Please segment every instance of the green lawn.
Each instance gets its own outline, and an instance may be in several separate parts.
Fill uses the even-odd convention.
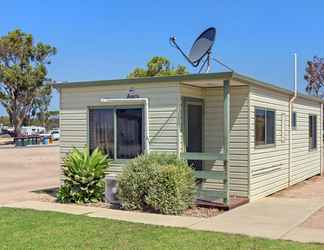
[[[66,249],[133,249],[227,249],[316,249],[324,249],[323,245],[300,244],[295,242],[267,240],[263,239],[217,233],[153,226],[88,217],[49,212],[40,212],[31,210],[0,208],[0,248],[17,249],[51,249],[55,248]]]

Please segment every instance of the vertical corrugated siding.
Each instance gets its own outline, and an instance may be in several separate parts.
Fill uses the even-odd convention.
[[[293,111],[295,111],[297,115],[297,124],[296,129],[292,129],[292,158],[290,176],[290,180],[291,184],[294,184],[304,180],[310,177],[320,173],[320,140],[322,140],[320,133],[321,124],[320,117],[320,104],[309,101],[301,98],[297,98],[293,105]],[[313,150],[309,150],[309,115],[317,115],[317,149]]]
[[[250,169],[251,173],[250,188],[250,199],[255,199],[269,195],[288,186],[288,168],[289,154],[288,119],[289,121],[288,106],[289,96],[260,87],[251,87],[250,100]],[[255,108],[257,107],[269,108],[275,110],[275,145],[267,147],[256,147],[255,144],[254,130],[255,124]]]
[[[171,152],[175,153],[177,149],[177,104],[179,93],[179,85],[175,83],[165,84],[147,84],[125,85],[98,86],[94,87],[80,87],[62,88],[61,93],[61,110],[60,114],[61,132],[61,154],[62,158],[74,147],[81,148],[88,144],[88,107],[105,106],[105,104],[100,102],[100,98],[126,98],[129,88],[134,87],[136,92],[140,97],[149,98],[149,120],[150,142],[150,150],[157,152]],[[114,163],[109,172],[119,172],[123,164]]]
[[[248,195],[248,110],[248,86],[243,86],[241,87],[230,87],[231,102],[230,106],[231,118],[231,123],[230,128],[231,132],[230,139],[230,186],[231,194],[247,197]],[[200,98],[204,99],[205,111],[205,152],[212,152],[219,153],[223,151],[223,88],[208,88],[204,89],[187,86],[181,86],[181,95],[183,96]],[[220,162],[205,162],[205,169],[222,169],[224,163]],[[222,188],[222,184],[209,180],[205,183],[205,187],[218,189]]]

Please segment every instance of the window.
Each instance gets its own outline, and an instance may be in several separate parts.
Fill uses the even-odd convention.
[[[255,145],[261,145],[274,144],[275,142],[275,111],[266,109],[258,108],[256,108],[255,113]]]
[[[296,129],[297,125],[297,116],[296,112],[292,112],[291,117],[291,127],[294,129]]]
[[[142,153],[143,153],[143,112],[142,108],[119,108],[115,109],[90,109],[89,114],[89,130],[90,140],[89,142],[91,151],[98,147],[100,148],[113,159],[128,159],[133,158]]]
[[[317,132],[316,134],[317,128],[317,116],[315,115],[309,115],[309,148],[312,149],[316,149],[317,147]]]

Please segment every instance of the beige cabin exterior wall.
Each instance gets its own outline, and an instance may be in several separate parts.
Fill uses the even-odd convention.
[[[313,102],[305,99],[297,97],[293,104],[293,111],[296,112],[297,117],[296,121],[297,121],[296,128],[292,130],[292,158],[290,174],[290,185],[297,183],[320,173],[321,169],[321,144],[322,139],[321,132],[322,128],[321,119],[321,110],[320,103]],[[309,149],[309,115],[317,115],[317,148],[312,150]]]
[[[136,93],[141,97],[149,99],[149,118],[150,152],[177,152],[178,144],[178,129],[177,106],[179,95],[179,83],[166,83],[160,84],[156,83],[146,84],[122,85],[90,86],[78,87],[66,87],[61,89],[60,112],[61,140],[60,146],[62,160],[73,147],[81,148],[88,144],[88,111],[89,107],[104,106],[110,107],[106,104],[99,101],[102,98],[126,98],[130,88],[135,88]],[[107,173],[116,172],[120,172],[123,165],[115,162]]]
[[[315,101],[311,101],[298,96],[293,105],[295,111],[297,111],[297,129],[292,131],[292,156],[290,160],[289,155],[290,155],[289,132],[289,98],[292,98],[288,94],[258,86],[251,85],[250,88],[250,167],[250,200],[254,200],[264,197],[310,177],[320,173],[320,128],[322,124],[320,120],[320,103]],[[267,108],[275,110],[275,145],[255,146],[255,133],[254,129],[255,123],[255,107]],[[317,114],[317,137],[318,146],[317,150],[310,151],[308,141],[308,114]]]
[[[288,185],[289,149],[289,122],[289,109],[288,104],[289,100],[289,96],[276,91],[269,90],[258,86],[251,86],[250,89],[250,146],[250,200],[264,197],[287,187]],[[275,111],[275,145],[255,146],[255,110],[257,107],[268,108]]]
[[[230,134],[230,193],[233,195],[248,197],[249,184],[248,157],[248,94],[249,90],[248,86],[236,86],[238,87],[230,86],[230,111],[231,115]],[[188,97],[200,98],[204,100],[204,151],[206,152],[219,153],[223,151],[223,124],[224,120],[223,115],[223,87],[211,88],[202,88],[185,85],[180,86],[181,96]],[[222,169],[224,164],[220,161],[210,162],[206,161],[204,164],[204,169]],[[222,184],[216,181],[209,180],[204,184],[206,188],[222,189]]]

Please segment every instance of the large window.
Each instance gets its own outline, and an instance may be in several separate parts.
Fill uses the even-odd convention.
[[[315,115],[309,115],[309,148],[312,149],[316,149],[317,147],[317,132],[316,134],[317,128],[317,116]]]
[[[97,147],[101,148],[106,153],[113,159],[129,159],[135,157],[143,152],[143,108],[118,108],[116,109],[90,109],[89,114],[89,120],[90,150],[93,150]]]
[[[275,111],[267,109],[260,108],[256,108],[255,111],[255,145],[257,146],[261,145],[274,144],[275,142]]]

